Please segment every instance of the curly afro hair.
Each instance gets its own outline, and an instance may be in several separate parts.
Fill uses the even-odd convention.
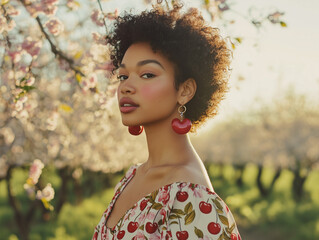
[[[228,89],[229,71],[232,54],[225,39],[220,36],[219,29],[208,26],[205,22],[199,11],[193,8],[182,14],[181,11],[182,6],[174,6],[174,8],[168,11],[159,6],[155,6],[152,10],[143,12],[137,15],[126,13],[116,19],[113,30],[107,38],[111,48],[110,56],[116,71],[119,66],[127,49],[134,43],[141,42],[148,42],[151,46],[154,52],[158,51],[170,60],[175,66],[175,86],[177,90],[179,85],[191,77],[196,81],[197,89],[193,98],[186,105],[187,109],[185,116],[192,121],[192,127],[191,131],[194,132],[207,118],[215,116],[218,111],[218,106]]]

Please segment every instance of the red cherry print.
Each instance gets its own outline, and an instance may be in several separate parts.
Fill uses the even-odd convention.
[[[135,230],[136,232],[136,230],[138,227],[138,222],[131,222],[128,224],[128,228],[127,228],[130,233],[133,233]]]
[[[239,233],[238,236],[238,240],[241,240],[241,237]]]
[[[206,214],[210,213],[212,209],[212,205],[209,203],[204,202],[206,201],[201,201],[199,205],[200,211],[205,214]]]
[[[227,212],[229,212],[229,209],[227,205],[225,205],[226,207]]]
[[[184,240],[188,239],[188,235],[189,236],[187,231],[178,231],[176,234],[178,240]]]
[[[147,233],[151,234],[155,232],[157,230],[158,226],[158,224],[156,223],[147,222],[145,228]]]
[[[215,235],[219,233],[221,229],[221,227],[219,223],[211,222],[210,222],[207,227],[207,228],[210,233]]]
[[[95,232],[92,240],[97,240],[98,234],[98,232]]]
[[[141,203],[140,206],[140,210],[143,211],[147,205],[148,200],[144,199]]]
[[[186,201],[188,197],[188,193],[187,192],[179,191],[177,194],[177,200],[181,202],[182,202]]]
[[[171,239],[172,235],[171,231],[167,231],[165,238],[165,240],[167,240]]]
[[[118,239],[122,239],[124,237],[125,233],[125,232],[126,231],[122,230],[118,232],[117,237]]]
[[[171,125],[174,131],[179,134],[184,134],[188,133],[191,127],[191,122],[190,120],[186,118],[181,121],[177,118],[176,118],[172,120]]]
[[[231,236],[231,240],[237,240],[237,235],[234,233],[232,233]]]

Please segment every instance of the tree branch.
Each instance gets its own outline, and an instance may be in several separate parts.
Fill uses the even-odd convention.
[[[41,30],[45,37],[48,41],[50,45],[51,49],[51,50],[55,55],[64,60],[68,63],[70,68],[76,73],[81,75],[82,76],[86,76],[80,70],[76,69],[74,65],[74,61],[66,56],[64,53],[57,48],[50,38],[50,37],[46,32],[41,22],[39,17],[37,15],[36,20]]]

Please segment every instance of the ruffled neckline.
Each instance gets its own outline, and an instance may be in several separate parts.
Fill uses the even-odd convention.
[[[193,189],[198,188],[203,189],[201,190],[206,190],[208,194],[216,194],[215,192],[210,190],[209,188],[204,185],[185,181],[177,181],[164,185],[153,191],[144,196],[136,202],[133,205],[133,206],[128,209],[119,220],[114,227],[111,228],[106,225],[108,219],[111,213],[112,213],[113,207],[116,201],[130,181],[132,180],[136,173],[137,169],[140,165],[135,164],[127,172],[125,176],[120,183],[123,182],[117,189],[114,196],[109,205],[109,206],[106,218],[105,216],[105,221],[104,223],[106,228],[112,232],[116,232],[116,230],[115,229],[124,217],[137,206],[141,203],[140,202],[146,199],[150,196],[156,192],[159,192],[163,190],[168,188],[172,189],[174,185],[178,185],[176,186],[179,187],[183,184],[183,187],[188,186],[192,186]]]

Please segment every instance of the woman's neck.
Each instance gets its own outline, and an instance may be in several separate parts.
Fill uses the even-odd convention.
[[[170,124],[163,122],[156,124],[152,124],[152,126],[144,126],[146,135],[149,154],[148,160],[145,164],[145,169],[148,169],[156,167],[174,165],[182,165],[188,163],[190,160],[198,157],[196,152],[193,147],[187,135],[183,135],[177,134],[173,131]]]

